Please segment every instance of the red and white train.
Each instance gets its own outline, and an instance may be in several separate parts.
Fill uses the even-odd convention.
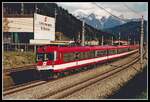
[[[109,60],[110,60],[122,57],[137,52],[139,47],[138,45],[130,45],[126,46],[70,46],[66,47],[52,46],[44,46],[37,49],[36,59],[37,63],[37,70],[44,75],[48,75],[49,76],[63,72],[81,68],[98,63],[105,62]]]

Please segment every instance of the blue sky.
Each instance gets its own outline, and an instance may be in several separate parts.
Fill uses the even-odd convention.
[[[143,16],[144,14],[144,19],[148,20],[148,2],[96,2],[96,3],[104,8],[113,14],[117,16],[123,15],[124,18],[140,18],[142,14]],[[105,17],[109,16],[109,14],[103,10],[97,7],[94,3],[90,2],[72,2],[74,3],[70,2],[58,2],[60,3],[56,3],[60,6],[68,10],[70,13],[75,14],[76,12],[80,12],[80,11],[85,13],[86,14],[94,13],[95,14],[101,16],[107,16]]]

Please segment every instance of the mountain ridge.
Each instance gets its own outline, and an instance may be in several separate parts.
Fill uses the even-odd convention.
[[[79,11],[72,14],[76,17],[78,17],[76,18],[82,21],[84,20],[87,24],[99,30],[101,30],[116,27],[114,26],[119,26],[126,23],[134,21],[139,21],[142,19],[138,18],[126,19],[125,18],[126,22],[120,19],[110,15],[108,16],[109,15],[105,16],[99,16],[93,13],[87,13],[81,10],[82,11]],[[121,16],[120,14],[120,18],[124,19],[122,14]]]
[[[139,41],[140,37],[141,23],[141,21],[131,21],[129,22],[128,22],[122,25],[113,27],[113,28],[106,29],[102,30],[105,31],[109,33],[112,33],[117,39],[119,34],[120,32],[121,39],[127,40],[128,38],[128,37],[133,40],[134,39],[138,41]],[[144,26],[143,24],[144,28],[144,41],[147,41],[147,21],[144,20]]]

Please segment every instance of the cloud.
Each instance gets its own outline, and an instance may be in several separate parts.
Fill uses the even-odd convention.
[[[81,12],[87,15],[91,14],[92,13],[93,13],[99,16],[107,16],[105,17],[109,16],[109,14],[103,10],[99,9],[98,7],[93,4],[89,2],[89,3],[80,2],[78,3],[56,3],[59,5],[70,11],[70,13],[75,14],[78,12]],[[105,8],[109,11],[113,11],[109,8]]]
[[[87,9],[92,9],[93,7],[94,6],[89,3],[79,2],[74,3],[70,2],[61,2],[57,3],[57,4],[65,8],[69,8],[80,9],[86,10]]]

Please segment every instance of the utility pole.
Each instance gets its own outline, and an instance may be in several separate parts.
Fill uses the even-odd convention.
[[[135,39],[135,33],[134,36],[134,46],[136,44]]]
[[[142,68],[143,59],[142,54],[143,56],[143,37],[144,33],[143,28],[143,17],[142,15],[141,24],[141,38],[140,49],[140,53],[141,57],[140,55],[141,59],[141,66]]]
[[[21,15],[25,14],[24,13],[24,5],[25,4],[21,3]]]
[[[80,31],[78,34],[78,40],[82,40],[80,38]]]
[[[83,19],[82,24],[82,40],[81,45],[84,46],[85,38],[84,39],[85,33],[85,23]]]
[[[73,36],[73,42],[75,40]]]
[[[112,37],[112,46],[113,44],[113,35]]]
[[[101,45],[103,46],[104,42],[104,39],[102,34],[102,41]]]
[[[38,7],[37,9],[37,4],[35,4],[35,13],[37,13]]]
[[[119,33],[119,47],[120,45],[120,31]]]
[[[128,46],[129,44],[129,34],[128,36]]]
[[[36,53],[37,47],[36,43],[34,46],[34,50],[33,48],[35,55]],[[37,13],[38,8],[37,7],[37,3],[35,3],[35,13]],[[34,22],[33,27],[33,33],[35,31],[34,27],[35,21],[34,23],[35,18],[35,14],[34,17],[33,24]]]
[[[55,24],[56,22],[57,14],[56,7],[55,10]]]
[[[56,7],[55,10],[55,15],[54,13],[55,17],[55,29],[56,27],[56,20],[57,16]],[[60,33],[59,38],[60,42],[62,38],[61,39],[62,33]],[[56,33],[56,31],[54,32]],[[55,35],[56,35],[57,34],[55,34]]]

